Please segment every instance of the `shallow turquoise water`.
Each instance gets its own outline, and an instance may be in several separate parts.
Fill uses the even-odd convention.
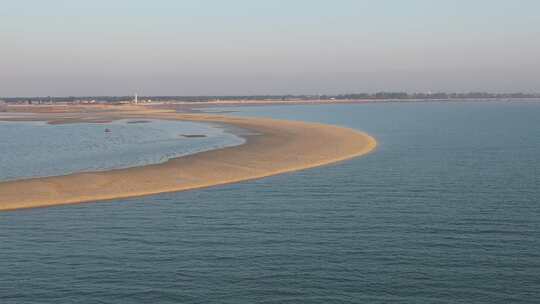
[[[83,171],[95,171],[131,167],[164,162],[169,159],[183,155],[230,146],[242,144],[245,140],[219,127],[199,123],[175,121],[149,120],[145,123],[134,123],[129,120],[121,120],[111,123],[99,124],[85,123],[62,125],[50,125],[43,122],[0,122],[0,181],[11,180],[32,177],[54,176]],[[187,138],[181,135],[205,135],[205,137]],[[111,132],[104,132],[107,128]]]
[[[386,104],[252,107],[236,108],[236,115],[253,115],[325,122],[362,129],[378,138],[380,145],[374,154],[335,165],[243,183],[208,189],[118,201],[0,213],[0,303],[394,303],[538,303],[540,293],[540,104],[528,103],[405,103]]]

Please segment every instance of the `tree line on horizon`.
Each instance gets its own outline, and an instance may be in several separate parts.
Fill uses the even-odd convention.
[[[480,92],[458,93],[447,93],[443,92],[433,93],[382,92],[375,93],[363,93],[310,95],[231,95],[221,96],[217,95],[209,96],[139,96],[139,99],[149,99],[153,101],[175,101],[196,102],[244,100],[269,100],[273,101],[298,100],[440,100],[463,99],[507,99],[530,98],[540,98],[540,93],[496,93]],[[98,102],[112,103],[132,100],[133,96],[78,96],[56,97],[46,96],[48,97],[10,97],[2,98],[2,100],[8,103],[44,103],[67,102],[78,102],[86,100],[94,100]]]

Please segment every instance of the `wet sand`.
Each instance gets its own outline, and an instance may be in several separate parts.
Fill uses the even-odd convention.
[[[354,130],[335,126],[293,121],[253,118],[239,118],[230,116],[199,114],[183,114],[167,111],[146,110],[142,107],[128,110],[106,111],[102,113],[84,113],[78,110],[72,110],[68,113],[32,117],[32,120],[47,120],[51,123],[68,123],[93,121],[97,122],[124,118],[135,119],[167,119],[214,123],[236,126],[256,134],[245,136],[247,140],[243,145],[214,150],[176,158],[161,164],[91,173],[79,173],[55,177],[38,178],[0,183],[0,211],[99,201],[148,195],[201,188],[255,179],[283,173],[325,165],[363,155],[372,151],[377,145],[376,140],[367,134]]]

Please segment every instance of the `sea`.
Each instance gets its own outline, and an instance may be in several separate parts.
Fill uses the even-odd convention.
[[[251,181],[199,190],[95,203],[5,212],[0,213],[0,303],[383,303],[540,303],[540,102],[470,102],[400,102],[351,104],[247,106],[210,109],[230,115],[266,117],[333,124],[366,131],[378,140],[378,148],[369,155],[327,166]],[[60,149],[56,157],[74,157],[87,146],[79,135],[99,128],[93,136],[104,137],[102,125],[67,125],[50,132],[68,132],[72,136],[58,139],[72,147]],[[49,154],[52,147],[46,143],[8,135],[10,143],[0,145],[2,154],[22,145],[27,153]],[[145,157],[166,156],[180,146],[143,145],[140,149],[151,149]],[[33,169],[21,169],[25,176],[40,172],[55,173],[64,162],[56,162],[53,172],[48,162],[36,162]],[[119,166],[120,156],[99,158],[98,168]],[[8,157],[10,169],[29,160],[16,154]],[[9,125],[13,132],[31,132],[37,125]],[[130,139],[115,144],[116,149],[133,151]],[[67,172],[89,166],[86,160],[84,165],[61,169]],[[17,178],[18,170],[12,170],[3,178]],[[96,155],[110,148],[91,148]],[[125,132],[135,132],[144,138],[146,129]],[[178,144],[192,144],[195,138],[189,138]],[[124,122],[116,122],[111,127],[124,127]],[[194,151],[198,149],[180,147],[180,151]],[[216,131],[222,139],[226,131]]]
[[[90,172],[133,167],[166,162],[167,160],[184,155],[243,144],[245,140],[222,126],[182,121],[150,120],[121,120],[108,123],[82,123],[51,125],[44,122],[0,122],[0,181],[16,180],[26,178],[62,175],[78,172]]]

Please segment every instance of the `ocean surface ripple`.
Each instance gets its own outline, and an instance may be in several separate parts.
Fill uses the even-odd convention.
[[[540,296],[540,103],[502,103],[398,103],[353,105],[286,106],[227,108],[239,115],[295,119],[342,125],[363,130],[375,136],[380,141],[377,151],[367,156],[333,165],[254,181],[201,190],[166,194],[126,200],[0,213],[0,303],[349,303],[538,303]]]

